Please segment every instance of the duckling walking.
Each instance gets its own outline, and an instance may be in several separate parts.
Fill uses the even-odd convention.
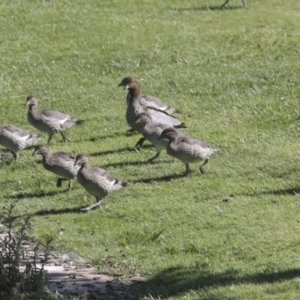
[[[76,176],[80,167],[74,165],[76,156],[72,153],[60,152],[56,152],[52,154],[50,152],[49,146],[46,144],[36,146],[34,151],[32,155],[38,154],[42,155],[43,159],[42,162],[45,169],[57,175],[63,177],[57,179],[57,187],[61,187],[62,181],[67,180],[69,181],[68,190],[70,192],[72,185],[72,181]]]
[[[158,157],[159,157],[160,153],[163,149],[166,149],[168,142],[168,140],[163,138],[162,139],[158,139],[163,131],[164,129],[169,128],[169,126],[164,124],[158,123],[154,123],[148,113],[141,113],[137,118],[136,124],[139,126],[140,131],[145,139],[151,142],[155,148],[156,152],[156,154],[147,161],[150,162],[154,162],[152,161]]]
[[[0,125],[0,144],[5,147],[11,150],[12,153],[15,160],[17,160],[19,156],[18,152],[34,144],[41,136],[41,134],[36,134],[16,126],[7,124],[8,125]]]
[[[218,149],[211,148],[206,142],[185,135],[177,129],[173,128],[168,128],[163,131],[158,139],[166,138],[169,142],[166,149],[168,154],[182,161],[186,166],[186,174],[190,173],[189,172],[189,163],[195,163],[204,160],[204,163],[198,168],[203,175],[205,171],[203,168],[207,163],[211,154],[214,154],[218,152]]]
[[[76,156],[75,165],[81,166],[77,174],[77,180],[84,188],[88,192],[96,198],[96,203],[89,206],[80,210],[84,211],[88,211],[98,206],[101,206],[102,199],[108,194],[123,187],[127,187],[127,182],[124,182],[117,179],[106,170],[99,167],[89,167],[89,158],[87,154],[79,154]]]
[[[37,97],[33,95],[28,95],[26,103],[29,107],[27,116],[29,123],[40,131],[48,133],[49,137],[47,143],[49,144],[54,134],[59,132],[63,138],[64,142],[68,141],[63,132],[64,131],[76,125],[84,123],[84,120],[77,119],[70,116],[69,114],[49,109],[37,109],[38,102]]]

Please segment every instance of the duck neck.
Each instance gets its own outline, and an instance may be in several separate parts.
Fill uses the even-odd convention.
[[[83,162],[80,167],[79,171],[81,171],[85,168],[88,168],[89,167],[89,163],[87,162]]]
[[[165,138],[168,142],[169,145],[176,145],[177,139],[176,137],[172,136],[167,136],[169,137],[165,137]]]
[[[138,99],[138,98],[140,94],[140,89],[138,85],[137,85],[133,87],[128,89],[128,98],[131,100]]]
[[[33,113],[36,108],[36,104],[34,103],[35,104],[30,104],[29,107],[29,111]]]
[[[42,156],[43,164],[45,164],[49,162],[50,154],[49,152],[45,153],[42,153]]]

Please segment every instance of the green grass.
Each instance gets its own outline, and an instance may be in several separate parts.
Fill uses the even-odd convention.
[[[73,128],[66,133],[71,143],[63,143],[60,136],[53,137],[51,151],[89,152],[91,165],[102,165],[117,177],[131,183],[129,187],[109,195],[103,208],[84,214],[79,209],[94,202],[93,198],[75,182],[71,193],[67,194],[67,185],[57,190],[55,176],[43,169],[38,157],[31,157],[32,149],[22,151],[16,164],[4,159],[0,164],[1,203],[16,202],[16,216],[32,214],[35,237],[42,240],[47,235],[55,236],[54,251],[75,251],[85,260],[96,265],[101,272],[124,275],[140,274],[148,279],[135,290],[138,299],[298,299],[300,274],[299,174],[300,170],[299,123],[296,119],[300,113],[299,91],[299,1],[248,0],[249,10],[243,10],[241,0],[231,0],[225,10],[213,9],[224,1],[212,0],[122,1],[118,0],[96,1],[1,1],[0,26],[1,101],[0,123],[11,123],[34,131],[27,121],[25,103],[27,94],[38,94],[40,106],[64,111],[87,121],[84,125]],[[154,165],[145,163],[154,153],[154,148],[146,146],[138,153],[132,148],[139,135],[126,136],[125,105],[126,92],[117,87],[122,78],[133,74],[140,82],[143,93],[156,96],[185,112],[180,117],[187,125],[186,133],[204,140],[221,151],[206,165],[206,175],[199,174],[198,165],[191,165],[192,175],[183,177],[184,165],[163,153]],[[41,142],[47,142],[44,134]]]

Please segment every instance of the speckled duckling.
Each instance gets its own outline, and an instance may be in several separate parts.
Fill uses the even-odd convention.
[[[47,143],[49,144],[54,134],[59,132],[63,138],[64,142],[68,141],[63,132],[64,131],[76,125],[84,123],[84,120],[77,119],[70,116],[69,114],[54,110],[50,109],[37,109],[38,101],[37,97],[33,95],[28,95],[26,103],[29,107],[27,116],[29,123],[40,131],[48,133],[49,137]]]
[[[173,128],[168,128],[163,130],[163,131],[158,139],[167,139],[169,142],[166,149],[168,154],[182,161],[186,166],[186,174],[190,173],[189,172],[189,163],[195,163],[201,161],[205,161],[199,168],[202,174],[205,172],[203,168],[208,161],[211,154],[214,154],[218,152],[218,149],[211,148],[206,142],[185,135],[177,129]]]
[[[74,165],[76,157],[74,154],[65,152],[56,152],[51,154],[48,144],[46,144],[36,146],[33,155],[38,154],[42,155],[42,162],[45,169],[57,175],[63,177],[57,179],[57,187],[61,186],[62,181],[67,180],[69,181],[68,189],[70,193],[72,185],[72,181],[76,176],[78,172],[80,167],[76,165]]]
[[[106,170],[99,167],[89,167],[89,158],[87,154],[79,154],[76,156],[75,165],[81,166],[77,174],[77,180],[84,188],[88,192],[96,198],[96,203],[89,206],[80,210],[84,211],[88,211],[98,206],[101,206],[102,199],[108,194],[123,187],[127,186],[126,182],[118,180]]]
[[[168,140],[163,138],[162,139],[158,139],[163,131],[164,129],[169,128],[169,126],[164,124],[158,123],[154,123],[151,118],[149,114],[145,113],[141,113],[138,117],[136,122],[140,127],[140,131],[145,139],[151,142],[155,148],[156,152],[156,154],[147,161],[151,162],[158,157],[159,157],[160,153],[163,149],[166,149],[168,142]]]
[[[165,124],[172,127],[180,128],[187,127],[180,120],[170,115],[172,113],[180,111],[166,104],[160,100],[152,96],[148,96],[140,94],[140,87],[138,81],[133,77],[125,77],[118,86],[122,86],[129,91],[126,98],[127,105],[126,118],[127,123],[131,127],[133,131],[139,131],[139,127],[136,123],[137,117],[142,113],[148,113],[154,123],[160,123]],[[140,145],[144,142],[142,138],[136,145]]]
[[[11,150],[12,153],[15,160],[17,160],[19,156],[19,152],[27,147],[31,146],[38,141],[38,140],[41,136],[41,134],[37,134],[13,125],[5,124],[7,125],[0,125],[0,145],[1,145]]]

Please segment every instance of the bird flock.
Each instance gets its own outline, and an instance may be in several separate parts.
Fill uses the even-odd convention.
[[[201,174],[205,172],[204,167],[207,163],[211,155],[217,153],[218,149],[213,148],[203,141],[186,135],[179,130],[187,126],[172,114],[181,113],[182,112],[155,97],[141,94],[139,82],[133,77],[125,77],[118,86],[128,91],[126,98],[126,121],[130,127],[129,132],[136,131],[143,135],[134,147],[141,146],[146,139],[153,144],[157,154],[147,160],[150,163],[159,156],[162,150],[166,149],[167,154],[185,163],[185,175],[190,171],[189,164],[203,161],[199,168]],[[52,154],[49,147],[51,139],[56,133],[60,133],[64,142],[69,141],[63,132],[74,126],[83,124],[84,120],[73,117],[66,113],[50,109],[39,109],[37,96],[29,95],[25,101],[28,108],[27,118],[29,123],[39,131],[49,134],[47,144],[35,145],[33,155],[41,155],[43,167],[47,170],[59,176],[56,184],[59,188],[64,180],[69,182],[68,189],[70,193],[73,179],[77,179],[78,183],[89,193],[95,197],[96,203],[82,209],[82,211],[88,211],[99,206],[106,195],[129,184],[116,178],[106,170],[99,167],[93,167],[89,165],[89,154],[82,153],[77,155],[61,151]],[[0,145],[10,150],[16,162],[20,151],[36,144],[40,138],[41,134],[32,132],[10,124],[0,125]],[[0,152],[0,159],[8,157],[7,153]]]

